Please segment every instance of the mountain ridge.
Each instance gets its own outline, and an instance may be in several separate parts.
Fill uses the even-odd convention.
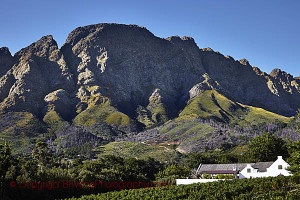
[[[185,106],[188,100],[203,93],[206,89],[214,89],[236,102],[251,106],[260,107],[284,116],[294,116],[300,105],[300,92],[299,79],[279,69],[274,69],[269,75],[256,67],[252,67],[247,59],[235,60],[230,56],[226,56],[209,48],[199,48],[192,37],[171,36],[167,38],[159,38],[142,26],[109,23],[91,25],[77,28],[70,33],[62,47],[58,48],[57,44],[51,35],[46,36],[17,52],[12,57],[7,47],[0,49],[0,111],[5,112],[13,111],[17,112],[24,111],[32,113],[42,119],[50,112],[54,111],[65,120],[70,121],[80,118],[81,112],[92,113],[92,109],[101,110],[105,109],[107,114],[101,116],[97,114],[97,123],[109,123],[118,129],[120,120],[126,120],[131,128],[120,128],[124,130],[137,130],[132,123],[128,121],[127,117],[147,126],[163,123],[175,117]]]

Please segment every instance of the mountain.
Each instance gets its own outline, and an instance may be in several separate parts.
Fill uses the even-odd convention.
[[[22,132],[27,123],[39,123],[32,132],[42,133],[51,130],[56,134],[62,126],[80,127],[93,135],[105,139],[130,133],[136,133],[147,128],[152,128],[165,123],[170,120],[187,119],[211,119],[226,123],[241,121],[245,124],[258,124],[262,122],[274,122],[275,120],[287,123],[300,106],[300,80],[279,69],[274,69],[269,75],[256,67],[252,67],[246,59],[236,60],[229,56],[225,56],[208,48],[199,48],[193,38],[174,36],[166,38],[158,38],[145,28],[134,25],[112,24],[97,24],[77,28],[69,34],[64,45],[60,49],[52,36],[45,36],[36,42],[18,52],[12,57],[7,47],[0,48],[0,113],[3,117],[0,121],[3,125],[2,132],[9,133],[15,125]]]

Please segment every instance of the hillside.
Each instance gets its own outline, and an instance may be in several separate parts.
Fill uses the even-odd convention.
[[[178,120],[186,118],[191,118],[193,117],[205,119],[214,119],[218,121],[232,123],[237,123],[243,125],[257,125],[263,123],[275,122],[277,120],[287,123],[289,122],[290,118],[279,115],[265,110],[261,108],[254,107],[241,104],[230,100],[223,95],[214,90],[206,90],[200,95],[189,100],[186,106],[180,114]]]

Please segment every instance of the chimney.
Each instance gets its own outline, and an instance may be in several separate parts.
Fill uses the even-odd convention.
[[[281,160],[283,159],[282,156],[277,156],[279,157],[276,159]]]

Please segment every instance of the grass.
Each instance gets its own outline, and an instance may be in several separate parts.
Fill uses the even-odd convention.
[[[166,163],[173,162],[176,157],[178,154],[173,147],[173,145],[163,144],[150,144],[143,142],[132,142],[123,141],[119,142],[110,142],[110,143],[103,146],[98,147],[94,150],[98,152],[98,157],[100,157],[106,155],[113,155],[120,156],[126,158],[131,157],[135,157],[141,159],[145,159],[149,157],[153,158],[164,163]]]
[[[157,123],[161,122],[165,122],[169,120],[168,115],[164,106],[162,103],[158,103],[160,104],[152,104],[147,107],[147,109],[151,112],[152,116],[152,120]]]
[[[166,109],[164,104],[160,102],[159,103],[155,102],[151,102],[146,108],[141,106],[137,109],[137,115],[138,113],[137,120],[142,123],[147,127],[152,127],[156,125],[164,123],[170,120]]]
[[[43,137],[42,133],[45,131],[45,127],[35,116],[30,113],[26,112],[10,112],[3,114],[5,113],[0,114],[0,143],[7,141],[11,145],[13,154],[18,154],[27,155],[31,154],[31,149],[35,141]]]
[[[247,145],[242,145],[244,146],[238,146],[234,148],[231,152],[233,154],[241,155],[245,153],[246,151],[247,153],[248,147]]]
[[[110,114],[109,114],[105,121],[108,124],[117,126],[121,126],[121,127],[130,125],[132,122],[130,118],[126,115],[120,112],[114,112]]]
[[[90,94],[88,99],[84,102],[89,106],[85,110],[81,112],[74,118],[73,122],[76,124],[84,125],[85,126],[90,127],[100,123],[100,124],[105,122],[106,123],[113,126],[122,127],[130,126],[133,122],[130,117],[125,114],[118,111],[115,107],[111,106],[111,102],[109,98],[101,95],[100,93],[95,93],[97,94]],[[97,91],[99,88],[99,86],[91,86],[93,87],[83,88],[84,89],[89,93],[93,91]]]
[[[37,133],[41,131],[42,127],[42,125],[37,118],[30,113],[26,112],[12,112],[3,114],[5,113],[0,114],[0,130],[3,134],[14,135],[18,135],[22,132],[26,132],[26,136],[33,136]]]
[[[214,131],[214,128],[212,127],[208,124],[201,124],[195,121],[186,121],[188,122],[184,122],[176,123],[176,126],[173,128],[164,127],[160,132],[162,136],[163,137],[167,136],[168,138],[168,140],[183,140],[188,139],[195,136],[196,135],[205,136],[210,133]]]
[[[74,122],[75,124],[79,124],[90,127],[98,123],[102,123],[105,122],[110,125],[119,126],[128,126],[134,122],[126,115],[120,112],[115,108],[111,106],[103,105],[104,104],[100,105],[93,105],[89,106],[86,110],[80,113],[75,117]]]
[[[261,108],[258,108],[241,104],[230,100],[221,94],[214,90],[208,90],[196,97],[195,97],[188,102],[188,104],[180,114],[178,119],[175,120],[181,121],[180,120],[196,118],[208,119],[212,118],[217,119],[220,121],[231,123],[237,123],[242,126],[253,125],[258,125],[262,123],[267,123],[274,122],[277,120],[284,123],[288,123],[292,119],[265,110]]]
[[[57,128],[60,124],[65,123],[65,122],[59,115],[58,113],[57,115],[57,112],[53,110],[51,110],[47,112],[43,119],[43,121],[49,125],[49,126]]]
[[[152,115],[150,111],[145,108],[141,106],[138,106],[137,113],[137,118],[136,118],[139,122],[144,124],[146,127],[150,127],[154,125],[155,123],[152,119]]]
[[[246,106],[241,104],[240,105],[245,107],[249,109],[249,111],[245,117],[244,119],[249,122],[256,125],[260,123],[267,122],[274,122],[277,120],[281,121],[282,122],[287,123],[292,119],[287,117],[279,115],[278,114],[267,111],[261,108],[254,107],[250,106]]]

